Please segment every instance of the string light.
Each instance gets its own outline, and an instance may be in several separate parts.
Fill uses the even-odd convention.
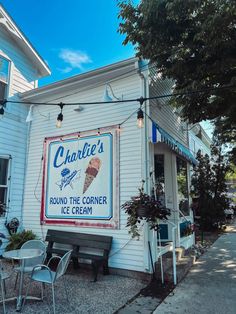
[[[82,137],[81,136],[80,132],[78,132],[78,138]]]
[[[142,109],[140,108],[142,107],[140,107],[137,113],[137,125],[139,128],[143,128],[144,126],[144,114]]]
[[[98,128],[97,134],[98,136],[102,133],[100,133],[100,128]]]
[[[61,128],[63,119],[63,115],[62,112],[64,105],[65,104],[61,103],[59,105],[61,109],[61,111],[58,115],[56,125],[57,128]]]

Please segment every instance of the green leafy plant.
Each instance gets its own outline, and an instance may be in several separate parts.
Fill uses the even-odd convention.
[[[140,223],[144,220],[148,223],[150,229],[158,230],[159,226],[159,220],[168,220],[167,216],[170,215],[170,210],[162,206],[160,202],[153,197],[145,193],[144,194],[143,185],[139,190],[139,195],[133,197],[128,201],[124,203],[121,207],[125,212],[128,215],[126,228],[127,227],[129,228],[129,232],[132,236],[132,238],[138,238],[138,240],[140,236],[139,227]]]
[[[36,239],[36,235],[31,231],[33,230],[23,230],[23,231],[18,233],[12,234],[9,238],[9,242],[7,246],[6,247],[6,251],[14,250],[18,249],[26,242],[30,240]]]
[[[194,224],[190,221],[188,221],[184,223],[184,227],[182,229],[180,226],[180,237],[185,237],[190,235],[193,234],[194,230]]]

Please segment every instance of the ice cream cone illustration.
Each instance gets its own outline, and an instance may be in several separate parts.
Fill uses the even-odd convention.
[[[97,157],[93,157],[89,162],[88,166],[85,172],[86,173],[85,182],[84,180],[83,194],[84,194],[91,184],[94,179],[97,175],[101,166],[101,160]]]

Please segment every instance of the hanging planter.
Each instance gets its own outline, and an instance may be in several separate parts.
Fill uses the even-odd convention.
[[[137,214],[139,218],[143,218],[147,217],[147,214],[148,216],[147,209],[143,206],[141,204],[139,208],[137,208]]]
[[[148,223],[150,229],[158,230],[159,222],[161,220],[168,220],[167,216],[170,215],[170,210],[162,206],[160,202],[153,197],[145,193],[144,194],[143,185],[139,190],[139,195],[133,197],[128,201],[124,203],[121,207],[125,212],[128,215],[126,228],[127,227],[129,228],[129,232],[132,236],[132,238],[140,238],[139,228],[138,227],[143,220]]]

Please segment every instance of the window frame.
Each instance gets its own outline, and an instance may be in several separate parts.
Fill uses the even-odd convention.
[[[0,188],[6,188],[6,196],[5,205],[6,207],[5,212],[1,213],[0,211],[0,218],[1,218],[5,217],[7,212],[9,211],[10,197],[10,192],[11,174],[11,163],[12,159],[11,156],[0,155],[0,159],[4,159],[8,161],[7,165],[7,169],[6,176],[7,177],[6,184],[0,184]]]
[[[11,67],[12,63],[10,59],[6,56],[1,53],[1,50],[0,53],[0,60],[1,58],[5,60],[9,63],[8,68],[7,78],[7,82],[4,81],[0,79],[0,81],[1,83],[6,85],[4,96],[3,100],[4,99],[7,99],[9,95],[10,85],[11,71]]]

